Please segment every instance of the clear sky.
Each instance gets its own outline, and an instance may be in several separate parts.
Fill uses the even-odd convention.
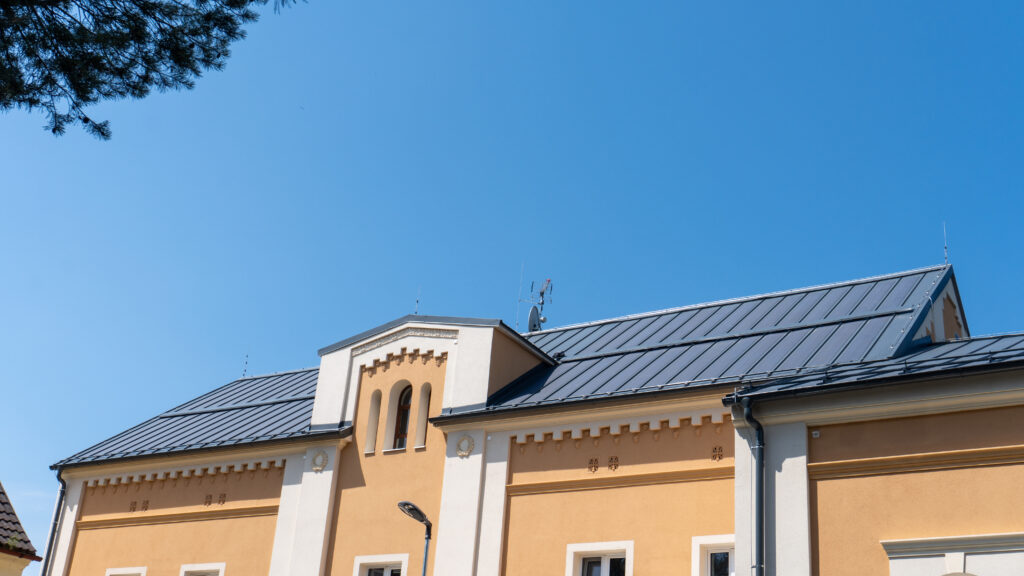
[[[195,90],[101,105],[90,115],[112,120],[113,140],[101,143],[76,128],[60,139],[40,129],[46,118],[17,111],[0,117],[0,399],[5,439],[0,446],[0,475],[35,545],[44,547],[57,485],[47,465],[240,375],[247,354],[249,374],[314,366],[318,348],[412,311],[420,289],[422,314],[499,317],[513,325],[521,265],[528,281],[554,278],[549,326],[885,273],[943,262],[943,220],[972,333],[1024,330],[1022,213],[1024,181],[1024,2],[645,2],[432,0],[423,2],[312,0],[276,14],[268,7],[223,69],[200,80]]]

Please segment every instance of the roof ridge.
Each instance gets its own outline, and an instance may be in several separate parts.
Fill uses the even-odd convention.
[[[264,378],[311,371],[315,370],[319,370],[319,366],[310,367],[299,369],[288,370],[277,372],[243,377],[231,381],[227,384],[248,380]]]
[[[679,312],[773,297],[840,287],[906,276],[913,274],[940,270],[953,267],[951,265],[943,264],[898,272],[838,282],[829,283],[779,291],[694,304],[660,310],[645,312],[574,324],[532,332],[523,333],[524,336],[532,336],[572,329],[576,329],[613,322],[619,322]]]

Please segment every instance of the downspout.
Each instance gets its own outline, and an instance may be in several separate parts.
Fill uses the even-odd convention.
[[[754,551],[753,576],[764,576],[765,570],[765,563],[764,559],[765,547],[764,531],[765,523],[765,505],[764,500],[765,488],[764,431],[761,423],[756,420],[752,413],[752,400],[749,396],[741,399],[744,420],[755,430],[755,441],[752,449],[754,460],[753,486],[754,494]]]
[[[40,572],[40,576],[49,576],[52,562],[53,552],[53,545],[55,540],[56,534],[62,514],[66,490],[66,482],[61,476],[61,469],[57,469],[57,477],[60,484],[60,489],[46,548],[42,568]]]

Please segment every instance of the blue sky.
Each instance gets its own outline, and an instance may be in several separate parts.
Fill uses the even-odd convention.
[[[549,326],[865,276],[942,263],[942,222],[973,334],[1024,330],[1022,211],[1024,207],[1024,4],[1016,2],[731,3],[441,0],[415,3],[311,0],[275,14],[268,8],[221,72],[210,73],[192,90],[97,106],[91,116],[112,120],[114,139],[103,143],[75,129],[58,139],[41,129],[44,117],[16,111],[0,117],[0,353],[5,431],[0,474],[36,546],[43,548],[57,488],[48,464],[240,375],[247,354],[250,374],[317,365],[316,349],[411,311],[421,289],[421,314],[499,317],[513,324],[521,265],[529,280],[555,279]]]

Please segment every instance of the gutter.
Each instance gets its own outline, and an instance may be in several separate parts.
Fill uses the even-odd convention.
[[[746,397],[741,400],[744,420],[755,430],[755,442],[752,448],[754,459],[754,537],[754,562],[752,568],[752,576],[763,576],[765,568],[764,556],[765,550],[764,536],[765,532],[765,466],[764,451],[765,447],[763,426],[754,417],[752,412],[753,402],[751,398]]]
[[[104,464],[130,462],[134,461],[186,455],[203,454],[214,452],[235,450],[247,448],[299,444],[333,437],[344,438],[353,434],[353,427],[347,423],[343,423],[342,427],[311,431],[301,435],[283,438],[223,445],[217,446],[202,446],[177,450],[173,450],[143,454],[135,454],[105,458],[100,457],[94,460],[73,460],[74,456],[51,465],[50,469],[59,471],[70,468]]]
[[[50,572],[53,554],[53,546],[55,539],[57,530],[62,516],[66,491],[66,482],[61,476],[61,469],[57,469],[57,478],[60,484],[60,489],[44,555],[43,564],[40,572],[40,576],[50,576]]]

